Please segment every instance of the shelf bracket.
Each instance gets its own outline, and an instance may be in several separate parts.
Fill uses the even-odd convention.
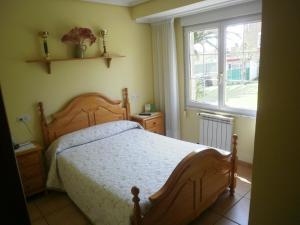
[[[48,74],[51,74],[51,62],[50,61],[46,61],[45,63],[46,65]]]
[[[109,58],[105,58],[106,64],[109,69],[111,64],[112,58],[111,57],[107,57]]]

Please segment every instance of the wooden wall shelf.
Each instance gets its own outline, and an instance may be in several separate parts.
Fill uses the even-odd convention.
[[[105,60],[106,64],[107,67],[110,68],[111,62],[113,58],[120,58],[125,57],[125,56],[114,54],[112,54],[108,56],[96,56],[81,58],[70,58],[52,59],[42,59],[30,60],[26,60],[27,63],[41,63],[46,65],[47,70],[48,74],[51,74],[51,64],[52,62],[69,61],[88,60],[97,59],[101,59],[101,58]]]

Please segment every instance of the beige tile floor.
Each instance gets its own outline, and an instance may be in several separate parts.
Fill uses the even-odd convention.
[[[250,168],[239,165],[238,168],[238,176],[236,193],[232,198],[227,191],[218,199],[216,203],[199,216],[199,218],[190,225],[248,225],[248,219],[250,200],[251,180],[252,172]],[[66,194],[57,192],[50,192],[46,195],[42,194],[34,197],[28,200],[28,211],[33,225],[89,225],[91,224],[85,216],[68,197]]]

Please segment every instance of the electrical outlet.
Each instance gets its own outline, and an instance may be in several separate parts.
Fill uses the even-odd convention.
[[[17,121],[22,122],[27,122],[31,120],[31,117],[28,115],[22,115],[17,117]]]

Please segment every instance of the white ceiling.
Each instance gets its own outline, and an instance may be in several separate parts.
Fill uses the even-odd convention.
[[[125,6],[133,6],[146,2],[151,1],[149,0],[82,0],[88,2],[100,3],[116,5]]]

